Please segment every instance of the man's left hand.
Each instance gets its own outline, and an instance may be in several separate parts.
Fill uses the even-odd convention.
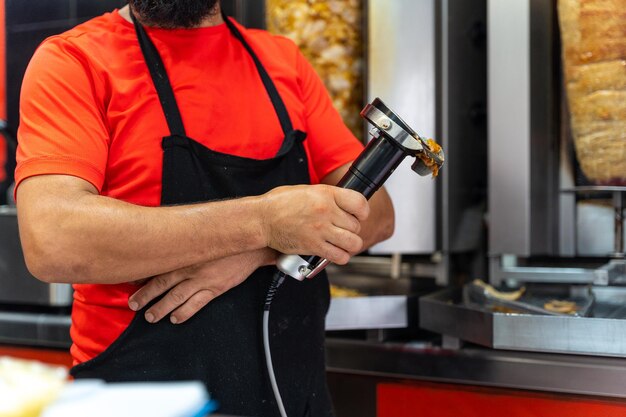
[[[156,323],[170,313],[170,321],[175,324],[183,323],[195,314],[211,301],[230,289],[240,284],[259,267],[273,263],[276,256],[275,252],[269,248],[255,251],[248,252],[189,267],[153,277],[141,288],[129,297],[129,307],[136,312],[141,309],[151,301],[166,292],[168,293],[145,312],[145,317],[148,322]]]

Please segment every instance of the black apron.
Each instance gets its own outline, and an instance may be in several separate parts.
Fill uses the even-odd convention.
[[[212,397],[220,403],[220,413],[254,417],[279,416],[266,369],[262,341],[262,314],[264,301],[275,267],[264,267],[257,270],[241,284],[215,299],[184,324],[172,325],[167,318],[153,325],[144,320],[145,309],[137,313],[129,326],[114,343],[94,359],[75,366],[70,372],[76,378],[98,378],[111,382],[200,380],[205,383]],[[155,86],[171,133],[162,140],[163,156],[162,205],[185,204],[262,194],[278,186],[310,183],[306,156],[303,144],[305,133],[294,129],[284,104],[274,84],[258,58],[234,24],[225,18],[226,23],[232,35],[239,40],[252,58],[277,115],[285,136],[279,151],[274,158],[259,160],[230,155],[214,151],[187,137],[169,80],[158,52],[141,25],[135,21],[135,26],[142,51]],[[333,415],[325,377],[324,338],[324,322],[329,303],[328,277],[321,274],[314,279],[301,282],[291,279],[285,280],[273,302],[270,318],[270,344],[278,384],[289,417],[311,416],[322,417]]]

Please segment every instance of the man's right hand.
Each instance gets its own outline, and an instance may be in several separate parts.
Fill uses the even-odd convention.
[[[351,256],[359,252],[363,246],[363,241],[358,234],[361,228],[361,222],[366,220],[370,211],[367,199],[356,191],[322,184],[278,187],[263,195],[263,224],[268,246],[286,254],[315,255],[325,258],[336,264],[346,264]]]

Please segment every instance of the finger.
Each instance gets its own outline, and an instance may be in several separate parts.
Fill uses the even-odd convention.
[[[172,272],[156,276],[153,278],[146,284],[129,297],[128,304],[132,311],[137,311],[145,307],[148,303],[174,286],[184,279],[183,274],[178,274],[174,271]]]
[[[326,241],[331,244],[337,247],[350,254],[354,254],[360,252],[363,246],[363,241],[361,237],[356,234],[340,228],[333,228],[326,237]]]
[[[355,191],[347,189],[341,189],[337,188],[334,193],[335,203],[343,210],[355,216],[359,221],[363,221],[368,218],[370,210],[369,204],[364,196]]]
[[[341,210],[338,210],[338,213],[333,221],[333,225],[339,228],[344,229],[348,231],[356,234],[360,233],[361,228],[361,224],[356,217]]]
[[[196,293],[202,289],[200,280],[187,279],[179,283],[175,286],[160,300],[148,309],[145,314],[146,319],[148,322],[155,323],[159,321],[164,317],[186,302]]]
[[[208,289],[204,289],[194,294],[181,306],[171,313],[170,320],[173,324],[179,324],[185,322],[199,311],[211,301],[221,294]]]
[[[326,259],[335,264],[340,265],[344,265],[350,260],[351,254],[342,249],[327,242],[322,245],[320,252],[320,256]]]

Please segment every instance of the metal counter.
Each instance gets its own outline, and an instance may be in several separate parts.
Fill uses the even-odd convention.
[[[423,345],[406,343],[377,343],[348,340],[328,339],[326,344],[327,362],[327,370],[332,372],[388,378],[398,378],[527,390],[618,398],[626,399],[626,359],[556,354],[499,351],[477,347],[470,347],[457,350],[450,350]]]
[[[599,396],[626,399],[626,359],[572,355],[505,351],[476,347],[467,347],[457,350],[444,349],[421,343],[386,343],[336,339],[331,337],[326,340],[327,370],[331,372],[389,378],[398,378],[549,392]],[[46,333],[45,341],[33,342],[38,338],[32,333],[29,338],[11,338],[3,341],[21,344],[57,347],[67,344],[60,335],[66,335],[70,319],[58,317],[59,323],[41,321],[35,328]],[[54,333],[54,338],[48,333]]]
[[[69,315],[58,315],[42,313],[30,312],[0,311],[0,343],[7,343],[21,345],[60,348],[69,348],[71,341],[69,333],[69,329],[71,324],[71,319]]]

